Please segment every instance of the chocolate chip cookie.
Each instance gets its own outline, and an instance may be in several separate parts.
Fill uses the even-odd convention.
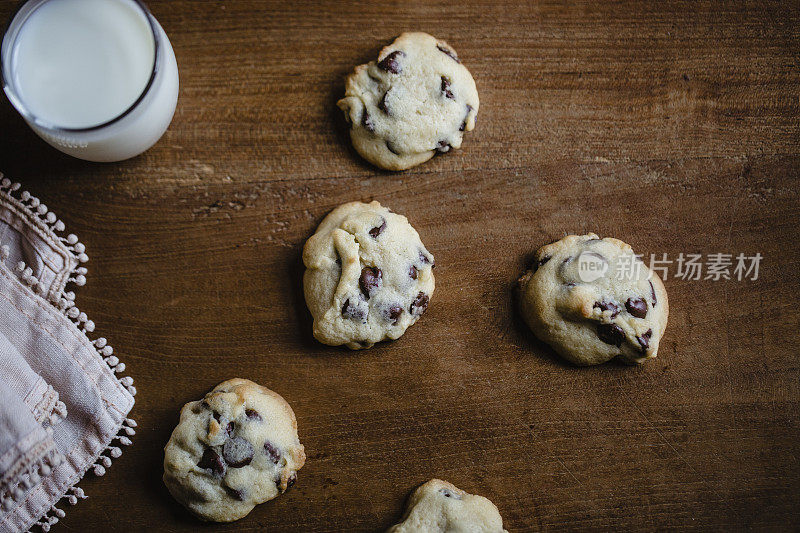
[[[474,130],[479,103],[475,83],[469,71],[461,63],[454,49],[444,42],[422,32],[401,34],[393,43],[381,50],[377,60],[360,66],[347,78],[345,96],[338,104],[351,126],[351,140],[356,150],[367,160],[379,167],[390,170],[403,170],[425,162],[436,154],[460,147],[464,132]]]
[[[221,383],[201,400],[187,403],[182,409],[180,420],[165,448],[163,480],[173,497],[201,519],[219,522],[234,521],[247,515],[256,505],[267,501],[286,491],[295,481],[297,472],[305,462],[304,447],[299,443],[295,416],[290,406],[280,395],[249,380],[236,378]]]
[[[306,269],[304,276],[305,299],[314,319],[313,334],[320,342],[330,345],[344,345],[352,349],[368,348],[378,341],[399,338],[426,311],[435,286],[433,271],[434,258],[422,243],[418,234],[405,217],[394,213],[374,201],[370,203],[353,202],[339,206],[326,216],[304,247],[303,258]]]
[[[669,307],[666,291],[662,282],[633,252],[628,244],[613,238],[602,239],[591,233],[583,236],[571,235],[537,250],[532,269],[519,279],[519,301],[522,315],[535,334],[566,359],[578,365],[600,364],[616,357],[627,363],[640,363],[647,359],[656,357],[660,340],[667,324]]]
[[[469,494],[444,481],[433,479],[416,489],[408,501],[402,522],[390,528],[386,533],[437,533],[460,532],[504,533],[502,519],[496,506],[489,500],[481,496]]]

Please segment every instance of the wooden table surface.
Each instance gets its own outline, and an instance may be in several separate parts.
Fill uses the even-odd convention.
[[[795,2],[509,2],[292,2],[153,0],[149,5],[174,44],[182,82],[174,123],[158,144],[142,156],[118,164],[92,164],[65,157],[38,140],[5,100],[0,106],[0,169],[43,199],[87,245],[89,277],[77,300],[128,367],[138,389],[133,415],[140,425],[133,443],[101,479],[90,476],[81,483],[90,498],[72,509],[54,531],[380,531],[398,520],[411,489],[434,476],[495,501],[509,529],[794,529],[800,517],[800,311],[798,307],[800,256],[800,6]],[[623,239],[642,254],[763,254],[758,280],[682,280],[673,265],[666,283],[672,312],[658,358],[637,368],[611,364],[585,369],[563,364],[520,323],[511,290],[537,247],[566,234],[590,231]],[[302,294],[301,248],[326,213],[342,202],[375,199],[408,217],[437,259],[436,291],[427,314],[399,340],[356,353],[315,342]],[[281,393],[293,406],[308,459],[294,488],[231,526],[202,526],[172,500],[161,481],[163,450],[183,404],[234,376],[248,377]],[[343,93],[344,76],[404,30],[424,30],[452,43],[476,80],[481,100],[479,125],[458,150],[403,173],[381,172],[356,156],[335,103]],[[5,0],[0,15],[7,18],[14,4]]]

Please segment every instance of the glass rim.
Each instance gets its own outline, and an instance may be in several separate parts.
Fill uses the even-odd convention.
[[[91,126],[74,128],[59,126],[47,120],[37,116],[25,105],[24,100],[15,89],[14,84],[6,76],[6,67],[11,68],[12,61],[4,62],[5,38],[25,5],[36,0],[24,0],[19,3],[10,17],[3,31],[0,52],[0,79],[3,89],[11,104],[23,117],[27,121],[31,122],[37,126],[56,133],[75,133],[96,131],[111,125],[121,120],[134,111],[150,91],[155,81],[158,71],[158,64],[161,53],[161,46],[158,32],[154,18],[145,4],[140,0],[127,0],[139,8],[149,25],[153,39],[154,45],[153,64],[149,78],[141,93],[131,105],[116,116],[105,122]],[[13,46],[18,36],[14,35],[14,42],[9,42],[9,46]],[[41,5],[51,0],[42,0]],[[36,6],[29,15],[41,6]],[[21,21],[20,28],[26,23]]]

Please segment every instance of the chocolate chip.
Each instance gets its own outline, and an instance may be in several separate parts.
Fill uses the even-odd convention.
[[[637,340],[641,347],[641,350],[644,355],[649,347],[649,343],[652,335],[652,329],[648,329],[645,333],[641,335],[636,337]]]
[[[377,239],[378,236],[385,230],[386,226],[386,220],[382,218],[381,217],[381,221],[382,221],[380,225],[372,228],[368,232],[370,236]]]
[[[415,299],[411,304],[409,310],[410,314],[414,316],[418,316],[423,314],[426,310],[428,306],[429,302],[429,296],[423,292],[419,292]]]
[[[599,324],[597,327],[597,335],[599,339],[605,343],[619,347],[625,339],[624,331],[617,324]]]
[[[401,155],[400,151],[389,141],[387,140],[385,144],[386,144],[387,149],[392,153],[396,155]]]
[[[450,80],[445,76],[441,76],[441,91],[445,97],[450,99],[454,99],[454,96],[450,88],[451,84]]]
[[[611,319],[615,318],[619,313],[620,311],[618,306],[612,302],[607,301],[603,300],[604,301],[599,301],[594,303],[593,307],[601,309],[601,311],[611,311]]]
[[[206,448],[200,460],[197,464],[198,468],[210,470],[214,474],[220,476],[224,476],[226,471],[226,466],[219,454],[214,448]]]
[[[437,144],[435,148],[437,152],[444,153],[448,152],[452,147],[446,140],[442,140],[437,143]]]
[[[381,61],[377,63],[377,66],[383,70],[395,74],[399,74],[402,70],[398,60],[406,55],[402,50],[397,50],[392,52],[386,56]]]
[[[382,271],[375,267],[364,267],[362,270],[359,282],[362,293],[368,298],[381,286],[382,280]]]
[[[281,487],[282,478],[280,474],[276,477],[275,482],[278,489],[283,493],[290,489],[295,483],[297,479],[296,472],[292,472],[288,478],[286,482],[285,488]]]
[[[448,48],[446,48],[442,45],[441,44],[437,44],[437,49],[447,55],[452,59],[458,63],[460,63],[460,61],[456,53],[452,50]]]
[[[411,265],[409,269],[409,277],[412,279],[416,280],[418,277],[418,269],[413,265]]]
[[[228,423],[226,427],[226,434],[230,437],[233,433],[235,429],[235,423],[232,421]]]
[[[386,316],[387,320],[391,322],[392,325],[396,325],[398,320],[402,314],[403,310],[399,305],[395,305],[390,307],[386,311]]]
[[[552,257],[553,256],[545,255],[540,258],[536,261],[532,267],[532,271],[535,272],[542,266],[548,262]]]
[[[213,411],[212,415],[215,420],[219,423],[220,423],[221,419],[221,415],[215,411]]]
[[[633,316],[637,318],[644,319],[647,314],[647,304],[643,299],[639,298],[630,298],[626,301],[625,306],[628,312]]]
[[[226,486],[225,489],[228,494],[235,499],[241,501],[245,501],[246,497],[246,491],[243,489],[240,490],[231,488]]]
[[[389,93],[388,89],[383,95],[379,103],[378,104],[378,108],[386,114],[391,116],[391,114],[387,106],[387,98]]]
[[[367,110],[365,108],[362,114],[362,124],[365,129],[370,132],[374,132],[375,130],[374,124]]]
[[[470,104],[466,104],[466,106],[467,112],[463,122],[459,129],[459,131],[465,131],[469,114],[472,110],[473,109],[471,105]]]
[[[257,421],[262,421],[262,417],[261,416],[256,410],[247,408],[245,411],[246,417],[249,419]]]
[[[247,440],[241,437],[234,437],[226,441],[223,447],[223,458],[228,465],[235,468],[239,468],[248,465],[253,460],[254,451],[251,443]]]
[[[651,292],[652,303],[653,307],[655,307],[657,303],[656,294],[652,281],[649,281]]]
[[[420,261],[424,264],[429,264],[432,262],[431,261],[427,255],[421,251],[419,253],[419,257]]]
[[[448,498],[452,498],[457,500],[461,500],[462,498],[461,496],[451,491],[450,489],[446,488],[442,488],[438,491],[443,495]]]
[[[280,460],[281,456],[280,450],[274,446],[271,442],[265,440],[264,446],[264,450],[266,455],[274,464],[278,464]]]
[[[365,314],[363,309],[355,305],[352,305],[349,298],[344,301],[341,313],[342,313],[343,317],[354,320],[363,321],[365,317]]]

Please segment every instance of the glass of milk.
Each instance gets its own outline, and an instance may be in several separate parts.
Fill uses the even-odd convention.
[[[13,17],[3,38],[1,51],[3,88],[9,100],[39,136],[62,152],[89,161],[119,161],[138,155],[149,148],[162,136],[172,119],[177,102],[179,81],[175,55],[166,34],[147,8],[139,0],[29,0],[21,5]]]

